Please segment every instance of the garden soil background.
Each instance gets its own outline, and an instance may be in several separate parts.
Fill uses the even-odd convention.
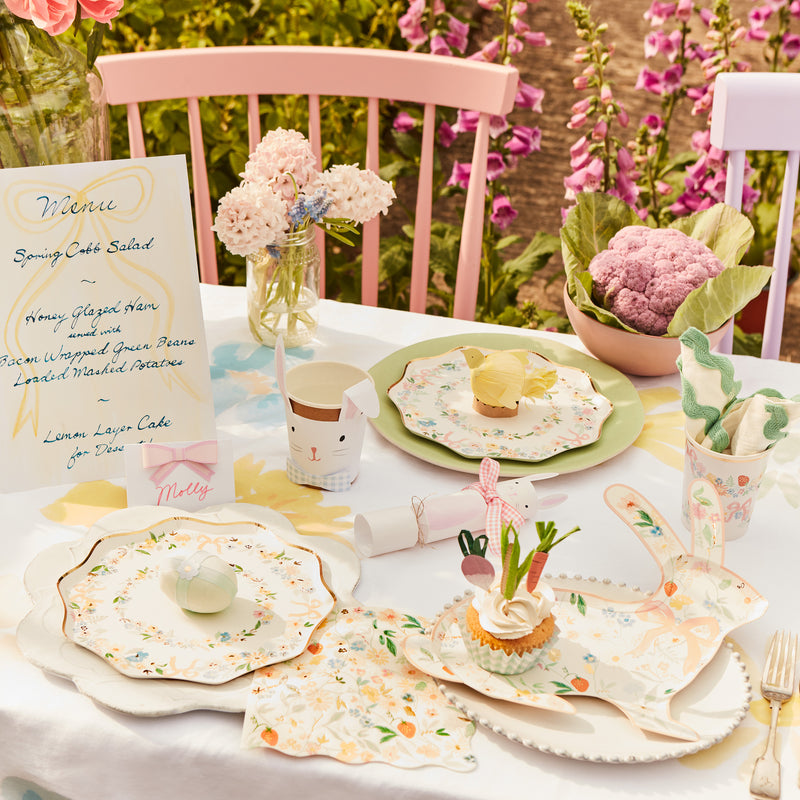
[[[580,70],[572,57],[579,42],[564,3],[557,0],[541,0],[531,5],[528,19],[532,30],[543,31],[551,42],[550,47],[527,47],[514,60],[525,82],[544,89],[543,113],[520,119],[524,114],[515,112],[514,123],[539,126],[542,132],[541,151],[524,160],[508,180],[512,201],[520,214],[508,232],[528,238],[539,230],[557,235],[561,224],[561,210],[565,205],[563,179],[570,174],[569,147],[587,130],[571,131],[565,126],[571,115],[571,105],[586,94],[575,91],[571,83]],[[660,112],[660,97],[633,89],[644,62],[643,43],[650,26],[643,16],[650,4],[649,0],[595,0],[590,7],[594,22],[607,22],[610,27],[603,40],[616,46],[607,72],[616,98],[625,106],[632,122],[626,132],[618,129],[615,133],[624,139],[626,133],[632,137],[642,115]],[[554,257],[549,265],[520,290],[519,302],[529,300],[563,315],[563,267],[560,257]],[[798,280],[788,295],[781,355],[784,360],[800,361],[800,284]],[[687,113],[672,129],[673,152],[690,149],[690,136],[700,123],[699,118],[691,118]],[[481,40],[486,41],[495,31],[490,27],[493,23],[475,3],[475,17],[482,26]],[[733,10],[744,20],[751,2],[734,0]],[[758,50],[740,50],[740,57],[757,64]],[[694,38],[703,39],[704,30],[693,31]]]

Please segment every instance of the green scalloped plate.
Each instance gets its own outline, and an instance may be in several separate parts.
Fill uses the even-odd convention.
[[[424,461],[457,471],[478,474],[481,458],[466,458],[431,440],[423,438],[409,431],[404,425],[397,409],[388,397],[388,389],[400,380],[409,361],[418,358],[437,355],[464,345],[474,345],[492,349],[526,349],[562,364],[582,369],[590,375],[597,390],[612,402],[614,410],[604,424],[600,438],[592,444],[564,452],[536,463],[499,459],[501,476],[508,477],[552,473],[568,473],[588,468],[604,462],[626,450],[637,438],[644,425],[644,410],[637,391],[629,379],[619,371],[570,347],[551,340],[505,333],[476,333],[451,336],[419,342],[394,352],[370,368],[380,398],[380,414],[371,421],[377,431],[398,448]]]

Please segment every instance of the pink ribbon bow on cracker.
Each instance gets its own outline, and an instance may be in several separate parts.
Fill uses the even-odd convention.
[[[160,484],[179,464],[183,464],[207,481],[214,473],[214,469],[207,465],[218,463],[217,441],[209,440],[183,447],[173,447],[157,444],[142,444],[142,464],[145,469],[157,468],[151,477],[153,483]]]
[[[489,547],[493,553],[500,554],[501,532],[503,522],[513,523],[518,532],[526,518],[510,503],[499,496],[497,489],[500,467],[498,462],[489,458],[483,458],[480,465],[478,482],[471,484],[467,488],[476,490],[482,495],[487,505],[485,530],[489,540]]]

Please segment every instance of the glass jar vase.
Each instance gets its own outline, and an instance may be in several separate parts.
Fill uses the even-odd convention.
[[[312,340],[318,326],[320,259],[313,228],[307,228],[288,235],[281,245],[269,247],[247,257],[246,267],[248,317],[250,329],[256,340],[265,345],[274,346],[280,334],[287,348],[299,346]]]
[[[86,57],[75,48],[35,26],[33,22],[11,15],[4,2],[0,1],[0,135],[0,168],[103,160],[109,157],[109,128],[107,107],[99,74],[88,68]]]

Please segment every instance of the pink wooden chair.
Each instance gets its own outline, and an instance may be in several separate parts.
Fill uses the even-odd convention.
[[[145,156],[139,102],[186,97],[188,101],[197,238],[202,281],[217,283],[217,270],[212,223],[212,201],[209,197],[198,98],[221,95],[248,95],[249,147],[251,153],[261,137],[258,107],[260,95],[308,95],[309,107],[309,139],[319,160],[321,151],[320,130],[320,96],[368,97],[368,143],[364,167],[379,170],[379,100],[384,99],[421,103],[424,107],[424,125],[421,167],[418,186],[410,297],[410,311],[426,312],[430,234],[435,106],[458,108],[480,112],[464,217],[454,301],[454,316],[461,318],[474,318],[479,278],[484,211],[484,195],[490,116],[506,114],[513,108],[519,78],[517,69],[462,59],[383,50],[336,47],[243,46],[144,52],[99,57],[97,63],[102,75],[109,105],[126,104],[132,158]],[[379,219],[364,225],[363,246],[362,303],[377,305],[378,292]]]
[[[780,351],[797,187],[800,150],[800,73],[724,73],[716,77],[710,138],[713,145],[729,152],[725,203],[741,210],[746,150],[787,151],[787,159],[773,261],[774,272],[771,278],[761,357],[777,359]],[[732,340],[732,333],[719,346],[723,352],[730,352]]]

